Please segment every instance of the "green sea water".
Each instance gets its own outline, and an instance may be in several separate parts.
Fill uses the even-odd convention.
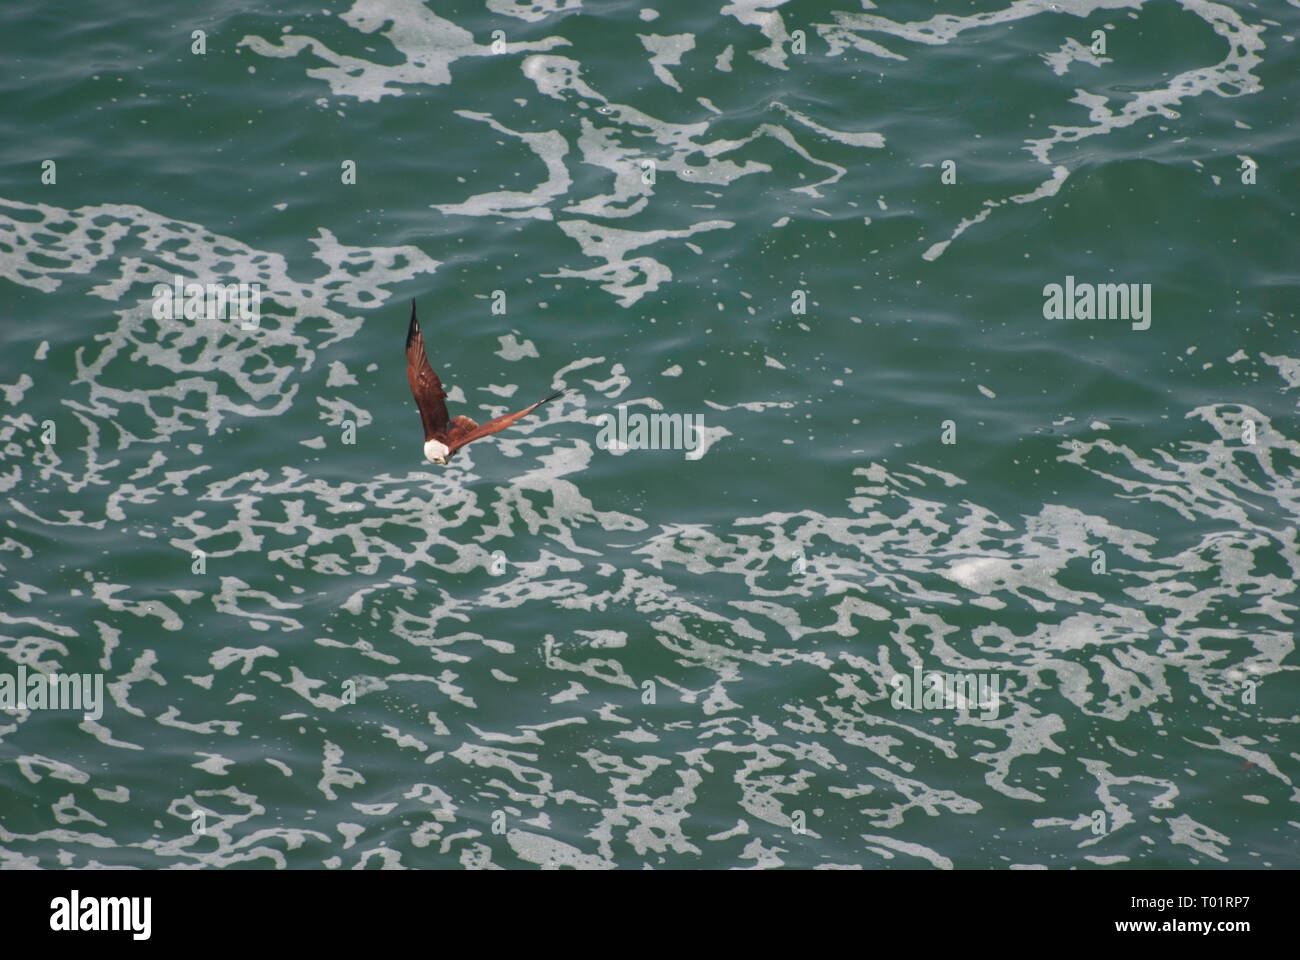
[[[919,2],[514,0],[168,4],[107,2],[0,7],[0,866],[7,868],[1130,868],[1300,867],[1300,685],[1294,633],[1300,563],[1298,4],[1169,0]],[[566,395],[439,467],[426,462],[404,365],[411,299],[453,412],[485,420],[566,388]],[[257,319],[160,315],[156,286],[183,283],[257,285]],[[95,711],[3,701],[5,679],[43,673],[81,674],[104,689]],[[604,422],[687,421],[673,450],[606,443]]]

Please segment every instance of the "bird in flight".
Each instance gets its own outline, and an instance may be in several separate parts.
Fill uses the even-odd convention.
[[[431,368],[425,348],[423,336],[416,317],[416,307],[413,299],[409,328],[406,341],[407,375],[409,384],[421,417],[425,439],[423,451],[428,462],[445,466],[457,450],[469,443],[507,428],[543,404],[560,396],[566,391],[560,390],[521,410],[495,418],[481,425],[470,418],[462,415],[449,419],[445,401],[446,395],[438,376]]]

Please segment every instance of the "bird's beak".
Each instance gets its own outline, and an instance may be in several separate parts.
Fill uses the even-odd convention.
[[[438,458],[435,462],[440,465],[446,465],[448,461],[444,458]]]

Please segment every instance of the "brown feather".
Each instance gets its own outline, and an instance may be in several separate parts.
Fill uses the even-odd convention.
[[[459,415],[451,420],[444,441],[452,451],[457,447],[459,439],[466,436],[478,428],[479,424],[468,416]]]
[[[436,438],[445,443],[443,437],[448,425],[448,415],[445,403],[446,394],[438,377],[431,368],[427,355],[421,330],[417,320],[414,299],[406,343],[407,371],[408,381],[419,411],[426,441]]]
[[[560,390],[519,411],[495,418],[481,425],[477,425],[467,417],[457,417],[446,441],[444,441],[453,452],[471,442],[507,428],[543,404],[560,396],[565,392]]]

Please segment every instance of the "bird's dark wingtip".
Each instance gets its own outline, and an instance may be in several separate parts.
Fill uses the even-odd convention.
[[[416,315],[416,308],[415,299],[411,300],[411,313],[406,344],[409,349],[416,337],[420,335],[420,330]]]
[[[556,391],[539,401],[537,405],[540,405],[560,397],[567,393],[567,389],[563,389]]]

